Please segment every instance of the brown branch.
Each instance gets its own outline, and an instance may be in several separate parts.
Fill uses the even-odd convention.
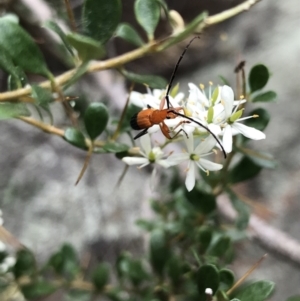
[[[271,252],[276,253],[300,265],[300,242],[291,237],[287,234],[280,230],[273,227],[268,223],[264,221],[253,213],[250,218],[248,229],[248,233],[260,243],[264,247]],[[233,208],[228,198],[224,194],[218,198],[218,209],[221,214],[226,218],[231,221],[235,221],[237,214]]]
[[[178,36],[178,43],[186,37],[182,34],[184,30],[175,34],[177,35],[172,35],[162,41],[153,41],[146,44],[140,48],[134,50],[114,58],[104,61],[94,62],[89,65],[87,72],[94,72],[118,67],[137,59],[149,53],[161,51],[173,45],[167,42],[171,40]],[[214,24],[218,23],[241,13],[247,10],[261,0],[248,0],[243,3],[231,9],[227,10],[223,12],[207,18],[198,25],[201,30]],[[5,92],[0,94],[0,102],[8,101],[25,96],[31,94],[31,87],[27,87],[18,90]],[[73,69],[66,72],[55,78],[56,85],[62,85],[69,81],[77,70]],[[44,82],[39,85],[44,88],[51,89],[51,84],[49,80]],[[162,44],[166,47],[158,47],[163,45]],[[199,31],[198,29],[195,31]]]

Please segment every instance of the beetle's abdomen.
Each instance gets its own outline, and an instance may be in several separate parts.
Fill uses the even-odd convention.
[[[150,121],[150,117],[152,114],[153,110],[151,109],[148,109],[141,111],[132,116],[130,123],[131,127],[135,130],[145,129],[150,127],[153,125]]]

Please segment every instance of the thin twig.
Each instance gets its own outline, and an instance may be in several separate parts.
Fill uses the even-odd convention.
[[[259,242],[261,246],[265,247],[269,251],[278,254],[291,261],[299,265],[300,265],[300,242],[296,240],[287,234],[280,230],[272,226],[254,214],[251,215],[248,228],[248,232],[250,236]],[[219,196],[217,201],[218,209],[222,216],[229,220],[234,222],[237,216],[237,212],[233,208],[229,199],[224,195]]]
[[[164,50],[168,48],[172,45],[167,43],[169,40],[174,39],[174,35],[172,35],[162,41],[153,41],[146,44],[140,48],[134,50],[114,58],[103,61],[94,62],[89,65],[87,72],[95,72],[108,69],[113,68],[119,67],[127,63],[137,59],[149,53],[151,53]],[[247,10],[261,0],[248,0],[243,3],[231,9],[227,10],[223,12],[207,18],[198,25],[202,29],[204,28],[220,22],[239,14]],[[0,93],[0,102],[8,101],[28,95],[31,93],[31,87],[27,87],[21,89]],[[62,85],[69,81],[72,77],[76,71],[76,69],[73,69],[66,72],[55,78],[56,85]],[[45,81],[39,85],[44,88],[51,89],[51,85],[50,81]],[[179,37],[177,42],[179,42],[186,37],[183,35],[181,39],[182,32],[175,34]],[[158,47],[163,45],[163,47]]]
[[[72,8],[70,4],[70,1],[68,0],[64,0],[64,2],[67,12],[70,23],[70,26],[73,32],[76,32],[77,31],[76,24]]]
[[[56,135],[62,137],[64,136],[64,130],[58,128],[54,126],[47,124],[44,123],[34,119],[35,118],[20,116],[17,118],[40,129],[48,133]]]
[[[85,161],[80,173],[75,183],[75,186],[79,183],[83,176],[88,166],[93,152],[94,145],[93,141],[92,143],[90,143],[88,152],[87,153]]]
[[[238,5],[233,8],[226,10],[220,13],[210,17],[206,19],[205,23],[208,26],[222,22],[232,17],[241,13],[249,10],[252,6],[261,1],[262,0],[248,0]]]
[[[243,283],[248,276],[252,274],[252,273],[261,263],[267,256],[267,254],[265,254],[242,276],[226,293],[228,295],[230,295],[237,287]]]
[[[17,238],[1,225],[0,226],[0,240],[11,246],[16,249],[23,249],[24,247],[24,246]]]

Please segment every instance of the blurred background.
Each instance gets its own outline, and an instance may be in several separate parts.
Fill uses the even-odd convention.
[[[60,138],[51,136],[17,120],[1,121],[0,152],[0,207],[3,211],[4,226],[37,254],[40,261],[44,260],[64,242],[71,242],[81,254],[94,260],[105,259],[112,261],[121,250],[129,250],[135,254],[141,253],[146,240],[134,223],[136,219],[151,216],[148,200],[151,195],[149,177],[151,170],[130,168],[121,185],[116,186],[125,165],[112,155],[93,156],[90,166],[78,186],[73,186],[85,160],[85,153],[66,143]],[[297,0],[276,1],[263,0],[247,12],[206,30],[201,36],[201,40],[194,43],[182,61],[175,81],[180,83],[181,89],[187,93],[188,82],[208,84],[209,80],[216,84],[221,84],[218,76],[222,75],[234,84],[234,67],[242,60],[246,60],[246,71],[259,62],[265,64],[273,74],[267,88],[278,93],[277,102],[267,106],[272,118],[266,132],[267,140],[252,144],[254,148],[271,152],[279,163],[276,170],[265,170],[254,180],[238,186],[239,191],[265,208],[255,212],[273,226],[286,232],[300,242],[300,151],[299,131],[300,108],[299,102],[300,86],[300,7]],[[69,69],[68,63],[60,53],[56,37],[40,26],[48,19],[56,19],[67,25],[64,1],[22,0],[0,0],[0,13],[12,12],[18,15],[22,26],[30,33],[41,48],[53,73],[58,75]],[[72,93],[91,101],[105,101],[117,115],[126,101],[128,85],[120,75],[112,70],[87,75],[79,81]],[[286,257],[279,256],[272,249],[269,257],[254,273],[252,277],[273,280],[277,286],[272,300],[279,301],[300,292],[299,286],[300,278],[299,265]],[[163,53],[145,57],[128,64],[127,69],[142,74],[154,74],[163,76],[168,79],[183,49],[187,43],[188,39],[182,43],[172,47]],[[189,0],[182,1],[168,0],[169,8],[179,11],[186,23],[204,10],[214,15],[243,1],[208,0],[204,1]],[[237,259],[233,266],[238,276],[242,274],[267,251],[254,240],[237,245]],[[113,39],[108,43],[107,56],[112,57],[134,48],[120,39]],[[123,20],[139,29],[133,15],[133,0],[123,0]],[[69,122],[60,106],[53,105],[55,124],[64,128]],[[162,37],[171,31],[162,19],[156,32],[156,37]],[[80,28],[80,14],[81,0],[70,1]],[[6,75],[0,71],[0,90],[6,91]],[[35,81],[43,80],[36,77],[31,77]]]

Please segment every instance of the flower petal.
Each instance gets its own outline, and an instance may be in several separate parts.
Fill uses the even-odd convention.
[[[194,188],[195,184],[195,166],[194,162],[190,161],[189,162],[188,167],[187,174],[185,182],[186,187],[188,191],[190,191]]]
[[[215,163],[206,159],[200,158],[198,162],[195,163],[199,163],[205,170],[214,171],[216,171],[222,169],[223,167],[223,165],[221,164]]]
[[[177,165],[185,161],[189,160],[189,158],[190,154],[186,153],[181,153],[179,154],[173,154],[171,155],[166,159],[170,167],[171,166]]]
[[[232,112],[234,100],[234,95],[233,91],[231,87],[225,85],[225,86],[222,87],[221,93],[221,97],[224,102],[224,106],[226,118],[230,117]]]
[[[195,148],[194,153],[198,155],[206,154],[207,153],[212,150],[212,148],[216,145],[216,141],[214,137],[211,135],[209,135],[205,140],[200,142],[199,145]]]
[[[232,125],[233,128],[241,133],[246,137],[254,140],[258,140],[265,139],[266,137],[266,135],[262,132],[252,127],[247,126],[243,124],[236,122]]]
[[[142,148],[145,152],[147,155],[148,156],[152,149],[151,146],[151,142],[150,135],[148,134],[143,135],[140,139],[140,143]]]
[[[123,156],[122,161],[129,165],[137,165],[144,164],[148,162],[149,163],[148,159],[147,158],[135,157],[124,157]]]
[[[193,135],[191,135],[188,137],[187,138],[184,134],[183,138],[184,136],[184,140],[187,147],[187,149],[190,155],[191,154],[194,152],[194,139]]]
[[[230,125],[228,124],[227,124],[224,129],[223,136],[223,146],[225,150],[226,153],[230,153],[232,150],[232,130]]]
[[[169,159],[159,159],[161,160],[157,160],[156,163],[164,167],[165,168],[169,168],[171,166],[168,160]]]

